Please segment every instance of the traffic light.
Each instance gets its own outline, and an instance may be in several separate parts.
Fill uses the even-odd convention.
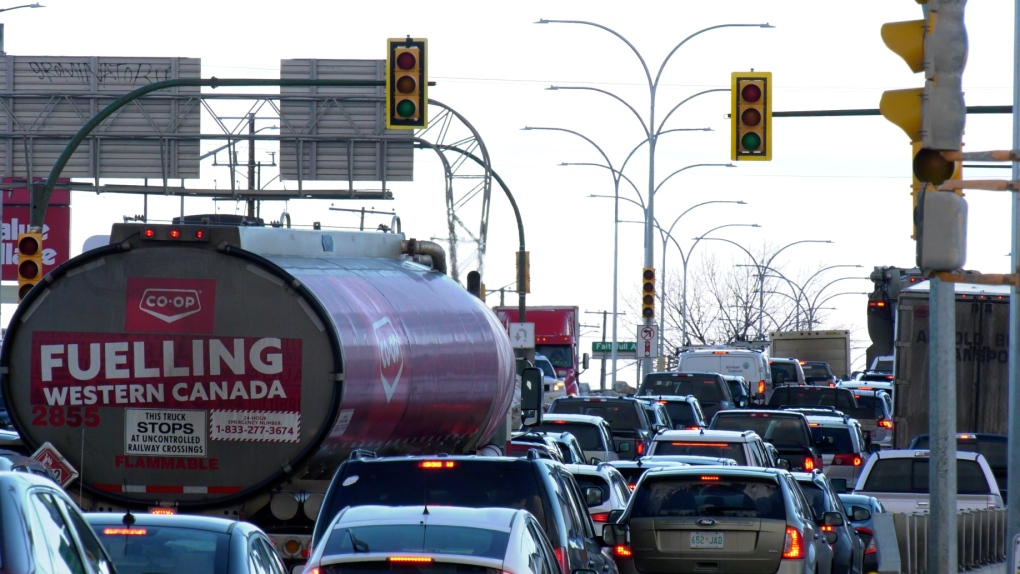
[[[43,277],[42,250],[42,233],[23,233],[18,235],[18,297],[19,303],[39,281]]]
[[[656,291],[655,269],[652,267],[647,267],[643,269],[642,291],[642,318],[646,320],[653,320],[655,316],[655,303]]]
[[[748,160],[771,161],[771,121],[772,113],[771,82],[772,76],[771,72],[750,72],[732,72],[731,80],[731,160]]]
[[[386,66],[385,109],[386,127],[392,129],[421,129],[427,127],[427,64],[426,55],[427,39],[388,39],[387,61]]]

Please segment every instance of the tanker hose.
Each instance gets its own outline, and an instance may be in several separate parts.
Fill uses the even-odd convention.
[[[412,238],[401,242],[401,250],[412,256],[425,255],[430,256],[432,269],[445,274],[447,270],[445,249],[440,245],[430,241],[420,241]]]

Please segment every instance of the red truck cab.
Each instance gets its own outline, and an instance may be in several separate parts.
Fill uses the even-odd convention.
[[[535,351],[546,356],[555,368],[557,377],[565,380],[565,395],[576,397],[579,393],[578,379],[580,355],[579,307],[553,306],[526,307],[525,322],[535,323]],[[519,323],[519,309],[515,306],[499,306],[494,308],[501,323],[508,328],[510,323]]]

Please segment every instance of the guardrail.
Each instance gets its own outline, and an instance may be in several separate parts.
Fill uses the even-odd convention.
[[[1001,509],[961,511],[957,517],[957,535],[959,572],[971,571],[993,564],[1004,562],[1006,558],[1006,509]],[[930,514],[893,514],[892,518],[899,552],[899,571],[912,574],[929,574],[926,561],[927,555]],[[882,541],[876,533],[880,558],[882,554]]]

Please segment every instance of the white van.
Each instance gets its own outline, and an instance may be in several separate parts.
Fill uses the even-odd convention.
[[[767,404],[773,390],[771,374],[768,361],[763,352],[745,349],[696,349],[682,352],[679,357],[677,372],[715,372],[727,376],[742,376],[751,384],[752,403],[761,405]]]

